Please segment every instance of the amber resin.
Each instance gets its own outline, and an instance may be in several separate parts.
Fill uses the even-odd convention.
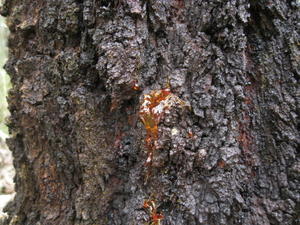
[[[173,105],[178,104],[181,106],[187,106],[186,103],[179,98],[175,95],[171,93],[170,89],[164,89],[160,90],[154,90],[149,93],[144,95],[139,114],[142,121],[145,127],[146,131],[146,141],[145,139],[147,150],[147,156],[146,165],[151,167],[153,160],[155,150],[158,137],[158,126],[160,121],[166,110],[170,109]]]
[[[160,121],[163,116],[172,106],[177,105],[181,107],[188,106],[185,102],[175,95],[171,93],[170,89],[164,89],[160,90],[153,90],[148,94],[144,94],[139,113],[140,118],[145,126],[146,132],[146,137],[145,142],[147,150],[147,155],[146,164],[147,168],[146,183],[151,174],[151,170],[155,151],[157,148],[158,133],[158,129]],[[155,201],[153,200],[145,200],[143,207],[149,210],[151,219],[151,225],[159,225],[161,220],[163,219],[163,214],[157,213]]]
[[[151,221],[150,225],[160,225],[161,220],[165,217],[160,213],[157,212],[157,207],[155,201],[156,200],[145,200],[143,206],[144,209],[148,210],[150,215]]]

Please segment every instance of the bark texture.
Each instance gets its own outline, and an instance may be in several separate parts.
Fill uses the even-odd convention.
[[[9,40],[10,53],[6,68],[11,77],[13,86],[9,96],[9,108],[12,115],[8,124],[13,137],[7,142],[14,156],[16,191],[15,200],[6,207],[9,217],[5,224],[16,225],[91,225],[157,224],[143,205],[144,201],[155,202],[158,212],[165,217],[160,224],[171,225],[299,225],[300,204],[299,111],[299,1],[261,0],[94,0],[7,0],[2,9],[2,15],[6,16],[11,33]],[[171,93],[190,107],[183,107],[175,101],[159,118],[157,141],[150,142],[155,146],[151,168],[147,165],[147,134],[139,113],[144,94],[167,88],[171,89]]]

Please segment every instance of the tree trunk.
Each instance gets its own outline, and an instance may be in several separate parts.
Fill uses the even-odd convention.
[[[139,225],[143,224],[188,225],[294,225],[299,224],[300,205],[299,112],[299,1],[221,0],[200,1],[196,0],[23,0],[7,1],[2,8],[2,15],[7,16],[7,22],[11,32],[9,40],[10,53],[6,68],[11,77],[13,86],[9,95],[9,108],[12,115],[8,124],[12,137],[7,141],[13,153],[16,172],[16,198],[6,208],[9,216],[4,224],[17,225]]]

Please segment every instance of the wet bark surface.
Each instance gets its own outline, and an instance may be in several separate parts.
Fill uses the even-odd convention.
[[[7,19],[11,34],[9,40],[10,53],[6,68],[11,77],[13,86],[9,95],[9,107],[11,114],[9,126],[12,137],[8,142],[14,157],[16,192],[15,200],[6,207],[9,217],[5,224],[18,225],[90,225],[157,224],[148,205],[155,203],[156,214],[164,217],[160,224],[229,225],[233,224],[254,225],[294,225],[299,224],[300,203],[299,112],[299,1],[225,0],[198,1],[169,0],[114,0],[66,0],[62,1],[48,0],[16,0],[5,2],[1,12]],[[141,106],[146,94],[157,93],[161,90],[171,92],[173,101],[169,106],[160,108],[159,115],[151,112],[148,120],[141,120]],[[157,140],[146,140],[150,137],[146,126],[152,121],[157,121],[158,131]],[[149,158],[149,145],[153,156]]]

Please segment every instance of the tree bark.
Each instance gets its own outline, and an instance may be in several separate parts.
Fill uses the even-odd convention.
[[[9,59],[5,67],[11,77],[13,86],[9,95],[9,107],[11,114],[9,125],[11,136],[8,143],[14,157],[16,192],[16,197],[6,208],[9,216],[5,224],[16,225],[89,225],[160,224],[173,225],[270,225],[299,225],[300,206],[299,111],[299,1],[225,0],[65,0],[5,1],[1,14],[5,16],[11,33],[9,39]]]

